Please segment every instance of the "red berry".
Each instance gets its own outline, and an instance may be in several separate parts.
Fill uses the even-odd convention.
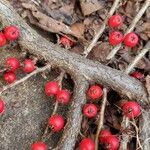
[[[36,142],[32,144],[31,149],[32,150],[47,150],[48,149],[46,144],[40,141],[38,142]]]
[[[123,34],[121,32],[117,31],[114,31],[110,33],[109,38],[109,43],[114,46],[117,45],[123,41]]]
[[[4,79],[7,83],[11,84],[12,83],[16,80],[16,76],[14,72],[6,72],[4,75]]]
[[[124,40],[124,44],[129,47],[134,47],[138,44],[139,40],[138,36],[133,32],[130,33],[129,32],[126,36],[125,34]]]
[[[67,104],[71,101],[70,100],[71,95],[69,91],[67,90],[59,90],[56,97],[56,100],[58,103]]]
[[[54,81],[49,81],[51,82],[47,82],[45,85],[45,94],[48,96],[53,96],[57,94],[60,88],[58,83]]]
[[[15,71],[20,67],[20,63],[18,59],[14,57],[11,57],[7,59],[6,62],[6,68],[10,69],[8,70],[11,71]]]
[[[64,118],[60,115],[56,114],[52,116],[49,118],[49,119],[48,123],[51,128],[52,131],[55,132],[59,132],[63,129],[64,125]]]
[[[79,146],[79,150],[95,150],[95,145],[94,141],[90,138],[83,138],[85,139],[81,139],[83,140],[81,141]]]
[[[73,46],[73,42],[66,37],[64,37],[64,36],[60,38],[60,43],[64,46],[70,47]]]
[[[6,39],[3,33],[0,33],[0,47],[4,46],[6,43]]]
[[[111,135],[109,136],[105,139],[105,143],[104,144],[106,149],[109,150],[117,150],[119,147],[119,141],[118,137],[114,136],[115,135]]]
[[[108,22],[109,26],[115,28],[113,27],[117,27],[121,25],[122,25],[123,21],[122,16],[118,15],[114,15],[110,17]]]
[[[129,75],[137,79],[141,79],[145,77],[144,76],[141,72],[136,71],[132,73]]]
[[[34,71],[35,70],[35,66],[34,62],[30,59],[26,59],[24,62],[23,72],[24,71],[26,73],[30,73]]]
[[[141,111],[140,105],[136,102],[134,101],[131,101],[127,102],[122,106],[123,114],[130,119],[133,118],[138,117],[140,115]]]
[[[105,129],[101,131],[99,135],[99,139],[100,143],[104,143],[105,142],[107,137],[111,135],[112,135],[110,131],[106,129]]]
[[[100,86],[96,85],[92,85],[89,89],[87,93],[88,97],[92,99],[93,100],[95,100],[101,97],[103,93],[102,88]]]
[[[97,114],[97,110],[98,112],[97,107],[97,106],[93,104],[85,104],[83,108],[83,113],[86,117],[91,118],[96,116]]]
[[[0,100],[0,114],[2,114],[3,113],[5,108],[5,104],[3,100],[1,98]]]
[[[14,26],[9,26],[4,29],[4,34],[7,40],[13,41],[17,39],[20,35],[20,31],[19,31],[18,27]]]

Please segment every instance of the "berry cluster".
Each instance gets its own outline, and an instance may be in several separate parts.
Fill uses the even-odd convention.
[[[112,134],[109,130],[105,129],[101,131],[99,135],[99,140],[100,142],[106,150],[117,150],[119,147],[119,138],[117,136],[113,135]]]
[[[4,46],[5,44],[6,46],[7,40],[10,41],[16,41],[14,40],[18,39],[19,35],[20,37],[20,32],[18,28],[19,27],[14,26],[10,25],[12,26],[5,27],[3,30],[2,32],[1,30],[0,37],[0,47]]]
[[[128,33],[124,36],[120,31],[114,31],[110,33],[109,38],[109,43],[113,46],[115,46],[121,43],[122,42],[124,42],[125,45],[132,48],[133,47],[134,47],[138,44],[139,40],[139,39],[136,33],[132,32]],[[123,20],[121,16],[119,15],[114,15],[110,17],[108,23],[108,24],[110,27],[115,28],[121,26],[123,24]]]
[[[21,66],[23,71],[23,72],[28,73],[30,73],[34,71],[35,69],[35,63],[30,59],[25,59],[23,63],[21,64],[18,58],[14,57],[10,57],[6,59],[5,64],[5,71],[3,77],[5,81],[9,84],[13,83],[16,79],[16,72]]]
[[[103,93],[102,88],[98,85],[93,85],[88,89],[87,94],[88,98],[92,100],[93,101],[95,101],[101,98]],[[94,104],[90,103],[89,104],[85,104],[83,107],[83,112],[84,116],[89,117],[87,118],[92,118],[96,116],[98,111],[98,107]]]

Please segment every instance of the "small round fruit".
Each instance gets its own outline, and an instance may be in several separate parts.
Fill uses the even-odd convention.
[[[63,46],[68,47],[69,47],[73,46],[73,42],[66,37],[63,36],[60,38],[60,42]]]
[[[4,75],[4,80],[9,84],[13,83],[16,79],[16,76],[14,72],[6,72]]]
[[[56,97],[56,101],[59,103],[64,104],[68,104],[70,101],[71,94],[70,93],[68,90],[59,90]]]
[[[4,112],[5,108],[5,104],[3,100],[1,98],[0,100],[0,114],[2,114]]]
[[[3,33],[0,33],[0,47],[3,47],[6,43],[6,39]]]
[[[83,138],[85,139],[81,139],[83,140],[81,141],[79,146],[79,150],[95,150],[95,145],[94,141],[90,138]]]
[[[34,71],[35,70],[35,66],[34,62],[30,59],[26,59],[24,62],[23,71],[26,73],[30,73]]]
[[[139,40],[138,36],[136,36],[138,35],[133,32],[130,32],[132,33],[127,33],[129,34],[125,35],[124,40],[124,44],[129,47],[131,47],[131,48],[136,46],[138,44]]]
[[[18,28],[19,27],[13,26],[9,26],[4,29],[4,34],[7,40],[14,41],[20,36],[20,32]]]
[[[118,137],[114,136],[115,135],[111,135],[106,138],[104,143],[106,150],[117,150],[119,147],[119,141]]]
[[[31,150],[48,150],[47,145],[43,142],[39,141],[34,143],[33,143],[31,147]]]
[[[18,59],[14,57],[11,57],[7,59],[6,62],[6,69],[7,67],[9,71],[13,71],[13,72],[17,70],[20,66],[20,63]]]
[[[92,85],[88,90],[87,94],[90,99],[95,100],[101,98],[103,94],[103,91],[101,87],[97,85]]]
[[[132,73],[129,75],[137,79],[141,79],[144,78],[144,74],[143,74],[140,72],[136,71]]]
[[[64,127],[64,119],[61,115],[55,114],[56,115],[52,115],[49,119],[48,123],[50,127],[53,132],[60,132]]]
[[[120,44],[123,40],[123,34],[121,32],[117,31],[114,31],[110,33],[109,38],[109,43],[114,46]]]
[[[106,129],[103,130],[102,129],[99,135],[99,139],[100,143],[104,143],[105,142],[107,137],[111,135],[112,135],[110,131]]]
[[[83,108],[83,113],[86,117],[91,118],[96,116],[97,114],[97,110],[98,112],[97,107],[97,106],[93,104],[85,104]]]
[[[58,82],[54,81],[50,81],[49,83],[48,81],[45,85],[45,94],[48,96],[53,96],[57,94],[60,88]]]
[[[133,101],[129,101],[127,102],[122,106],[123,114],[130,119],[133,118],[137,117],[141,114],[141,110],[140,106],[137,102]]]
[[[108,21],[108,25],[113,28],[116,27],[118,27],[122,25],[123,21],[122,16],[118,15],[114,15],[110,17]]]

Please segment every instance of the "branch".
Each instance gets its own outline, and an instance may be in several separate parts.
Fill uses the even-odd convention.
[[[137,23],[140,19],[146,10],[149,6],[150,4],[150,0],[146,0],[142,7],[131,23],[131,24],[127,30],[126,29],[125,35],[130,32],[133,31]],[[106,59],[110,60],[111,59],[112,59],[119,50],[121,48],[122,44],[120,44],[118,45],[112,49],[112,50],[108,55]]]
[[[104,88],[103,91],[103,96],[102,103],[99,115],[99,118],[97,130],[95,140],[95,150],[98,150],[98,145],[99,143],[98,142],[99,134],[103,126],[104,122],[104,118],[105,110],[107,99],[107,92],[108,92],[106,88]]]
[[[76,142],[76,139],[80,131],[82,119],[82,107],[86,102],[86,91],[88,87],[88,83],[85,78],[81,76],[76,79],[75,86],[74,95],[71,106],[70,107],[67,118],[67,123],[64,130],[62,138],[58,145],[54,150],[73,150]]]
[[[108,14],[103,23],[101,27],[97,33],[94,37],[87,49],[82,53],[85,55],[85,58],[90,52],[96,44],[99,38],[100,38],[104,31],[106,27],[106,25],[110,16],[112,16],[117,8],[118,4],[119,4],[120,0],[115,0],[112,7],[111,8]]]
[[[142,58],[150,49],[150,40],[143,49],[142,51],[141,49],[141,51],[134,59],[129,65],[126,70],[127,71],[125,71],[128,75],[132,70]]]
[[[74,77],[76,76],[83,75],[86,79],[90,79],[100,83],[104,85],[109,86],[113,89],[121,94],[128,96],[131,99],[135,99],[142,103],[143,102],[147,102],[147,95],[146,90],[142,83],[141,83],[137,80],[130,77],[122,72],[103,65],[101,63],[86,59],[81,56],[78,55],[70,52],[58,46],[53,44],[42,37],[29,26],[23,20],[15,11],[6,0],[0,0],[0,18],[4,26],[6,25],[13,24],[18,26],[21,30],[21,36],[18,42],[19,42],[20,46],[28,50],[31,54],[36,55],[39,59],[43,58],[48,61],[50,62],[53,67],[59,67],[63,69]]]
[[[0,95],[5,91],[13,87],[18,85],[19,84],[24,82],[30,78],[31,77],[41,72],[43,72],[51,67],[49,66],[51,65],[47,65],[41,68],[38,68],[34,71],[32,73],[28,74],[24,77],[17,81],[9,85],[4,86],[0,92]]]

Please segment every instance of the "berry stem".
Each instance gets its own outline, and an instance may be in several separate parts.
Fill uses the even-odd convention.
[[[125,35],[130,32],[134,30],[134,29],[137,24],[137,23],[140,19],[146,10],[149,6],[150,4],[150,0],[146,0],[142,7],[139,11],[137,15],[135,17],[131,23],[131,24],[127,30],[126,29]],[[108,60],[112,59],[119,50],[121,48],[122,44],[118,44],[120,45],[115,46],[112,50],[108,55],[106,59]]]
[[[99,114],[98,124],[95,140],[95,150],[98,150],[98,142],[99,134],[103,126],[104,122],[104,117],[105,111],[107,100],[107,90],[105,87],[103,90],[103,96],[101,108]]]
[[[49,66],[51,65],[47,65],[41,68],[37,68],[36,70],[29,74],[17,81],[11,84],[4,86],[0,91],[0,95],[5,91],[20,84],[24,82],[30,78],[31,77],[39,73],[43,72],[51,67]]]
[[[115,0],[112,7],[111,8],[108,14],[103,23],[101,27],[97,33],[94,37],[90,44],[87,48],[88,49],[85,49],[83,53],[86,58],[90,52],[96,44],[99,38],[100,38],[104,31],[106,27],[106,25],[110,16],[112,16],[116,10],[120,1],[121,0]]]

